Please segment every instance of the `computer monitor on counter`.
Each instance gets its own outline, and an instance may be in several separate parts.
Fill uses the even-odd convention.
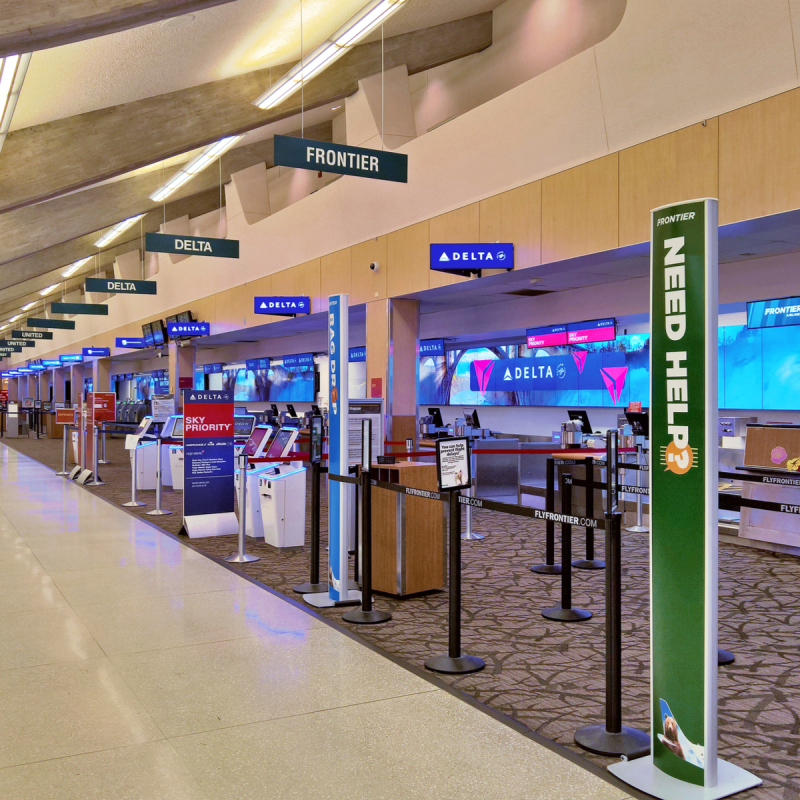
[[[580,421],[582,425],[582,434],[589,434],[594,433],[590,423],[587,412],[582,409],[580,410],[568,410],[568,416],[571,421]]]

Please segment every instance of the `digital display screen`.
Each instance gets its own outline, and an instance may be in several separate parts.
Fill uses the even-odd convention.
[[[183,438],[184,434],[184,417],[180,416],[175,419],[175,423],[173,429],[172,436],[176,438]]]
[[[527,347],[530,349],[543,347],[562,346],[567,345],[567,325],[557,325],[529,329],[526,331],[527,341]]]
[[[257,402],[315,402],[315,369],[313,365],[286,368],[286,365],[272,364],[266,369],[252,370],[243,365],[223,369],[222,389],[234,392],[234,401]]]
[[[234,416],[234,436],[242,438],[249,437],[254,429],[255,423],[255,417],[239,415],[240,416]]]
[[[586,344],[590,343],[614,341],[616,338],[616,320],[613,318],[609,319],[603,319],[586,322],[567,324],[567,344]]]
[[[427,356],[444,356],[444,343],[443,339],[420,340],[420,357]]]
[[[157,346],[164,345],[166,337],[164,323],[160,320],[151,323],[151,328],[153,339],[153,344]]]
[[[146,347],[153,346],[154,341],[151,323],[146,323],[142,325],[142,334],[144,341]]]
[[[269,448],[267,455],[268,458],[280,458],[283,454],[294,432],[292,429],[281,429],[278,433]]]
[[[251,457],[256,455],[262,442],[271,434],[271,429],[267,427],[256,427],[252,432],[244,448],[243,453],[246,455]]]
[[[747,328],[765,328],[800,325],[800,297],[789,297],[761,301],[747,302]]]

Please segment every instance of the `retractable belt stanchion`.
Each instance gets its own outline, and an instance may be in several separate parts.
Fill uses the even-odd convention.
[[[590,619],[593,614],[586,609],[572,608],[572,526],[568,523],[562,523],[561,548],[562,559],[561,586],[561,605],[552,607],[541,612],[543,617],[550,620],[564,622],[582,621]],[[560,488],[562,503],[562,515],[571,515],[572,497],[572,475],[561,475]]]
[[[485,662],[479,657],[464,655],[461,650],[461,520],[459,491],[454,491],[450,493],[449,534],[449,633],[448,654],[430,657],[425,662],[425,667],[432,671],[448,674],[465,674],[480,671],[485,667]]]
[[[146,512],[146,515],[154,516],[171,515],[172,511],[161,509],[162,493],[162,440],[159,434],[156,442],[157,446],[156,463],[156,506],[153,510]]]
[[[106,457],[106,427],[105,420],[102,424],[102,457],[97,463],[101,465],[107,465],[111,463]]]
[[[379,624],[392,620],[391,613],[372,609],[372,553],[371,482],[371,446],[372,432],[371,419],[362,420],[362,462],[360,470],[361,514],[362,518],[361,531],[362,562],[361,573],[361,608],[348,611],[341,616],[344,621],[357,624]]]
[[[68,475],[71,471],[67,469],[68,443],[69,431],[70,427],[68,424],[64,424],[63,429],[63,438],[62,461],[61,470],[55,474],[63,476]]]
[[[473,522],[473,511],[472,507],[468,505],[466,509],[466,529],[461,537],[463,541],[477,541],[482,540],[486,537],[481,534],[473,532],[472,526]],[[470,449],[470,458],[472,459],[471,472],[473,477],[468,492],[468,496],[472,497],[476,497],[476,482],[474,477],[476,472],[474,468],[475,451]]]
[[[223,560],[230,563],[246,563],[258,561],[259,557],[245,552],[246,505],[248,458],[246,454],[242,453],[239,457],[239,468],[240,472],[239,495],[238,499],[239,507],[238,553],[227,557]]]
[[[105,485],[105,482],[101,480],[98,474],[98,447],[99,441],[98,430],[98,426],[93,424],[93,455],[92,476],[90,480],[86,481],[85,485],[90,486],[96,486]]]
[[[649,532],[649,528],[643,525],[643,495],[637,492],[636,499],[636,524],[625,528],[626,531],[640,533],[644,533]],[[643,461],[642,444],[636,444],[636,463],[639,467],[643,466]],[[637,488],[642,488],[642,469],[636,469],[637,474],[636,483]]]
[[[595,558],[595,547],[594,528],[588,525],[585,530],[586,542],[586,554],[585,559],[579,559],[572,562],[573,567],[585,570],[603,570],[606,565],[604,561]],[[594,519],[594,459],[588,456],[584,461],[586,477],[585,496],[585,508],[586,518]]]
[[[132,457],[131,461],[132,469],[132,479],[131,500],[128,502],[123,504],[124,507],[139,507],[147,505],[143,502],[137,500],[137,483],[138,461],[138,441],[132,451]]]
[[[538,574],[551,575],[560,575],[563,567],[555,564],[555,523],[549,520],[545,522],[546,528],[546,544],[545,563],[529,567],[531,571]],[[555,491],[555,458],[549,457],[546,461],[546,483],[545,510],[551,512],[555,511],[555,501],[554,497]]]
[[[607,510],[605,515],[607,568],[606,573],[606,724],[593,725],[582,728],[575,733],[574,739],[579,746],[591,752],[608,756],[623,756],[634,758],[647,755],[651,748],[651,739],[647,733],[622,725],[622,686],[621,682],[622,664],[621,621],[621,513],[612,511],[613,497],[609,494],[607,498]]]

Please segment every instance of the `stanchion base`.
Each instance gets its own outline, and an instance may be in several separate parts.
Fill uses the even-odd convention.
[[[620,733],[612,733],[608,732],[605,725],[593,725],[582,728],[575,733],[574,740],[582,748],[593,753],[606,756],[625,756],[629,759],[635,759],[649,755],[651,751],[651,737],[646,733],[623,725]]]
[[[392,619],[391,613],[376,610],[368,611],[363,611],[359,608],[343,613],[342,619],[347,622],[354,624],[361,624],[366,625],[386,623]]]
[[[96,463],[98,463],[98,465],[108,465],[112,463],[110,460],[100,460]]]
[[[161,516],[172,515],[173,512],[167,510],[159,509],[155,509],[144,513],[150,516]]]
[[[560,607],[555,607],[542,611],[541,614],[544,618],[554,621],[567,622],[584,621],[592,618],[592,613],[586,610],[578,608],[565,609]]]
[[[240,555],[237,553],[225,558],[224,561],[231,563],[247,563],[254,562],[260,560],[257,556],[249,554]]]
[[[584,559],[580,559],[572,562],[572,566],[578,569],[587,570],[604,570],[606,565],[604,561],[597,559],[590,560]]]
[[[293,592],[300,594],[309,594],[328,593],[329,589],[329,583],[313,583],[307,582],[294,587],[293,588]]]
[[[476,541],[485,539],[486,536],[472,532],[468,533],[461,533],[461,541]]]
[[[637,533],[647,533],[650,529],[645,526],[641,526],[635,525],[633,526],[629,526],[624,528],[625,531]]]
[[[467,674],[476,672],[485,668],[485,662],[480,658],[467,655],[462,655],[457,658],[453,658],[447,655],[441,655],[428,658],[424,663],[425,668],[435,672],[447,674]]]
[[[121,505],[124,507],[140,507],[148,505],[144,502],[134,501],[130,501],[123,504]]]
[[[721,666],[728,665],[735,662],[735,655],[731,652],[718,647],[718,665]]]
[[[55,474],[59,476],[65,476],[70,475],[70,471],[59,471],[55,473]]]
[[[328,608],[351,605],[361,605],[361,592],[353,592],[347,600],[337,601],[331,600],[328,594],[309,594],[303,596],[304,601],[313,607],[322,608]]]
[[[539,564],[529,567],[530,571],[537,574],[548,575],[561,575],[562,569],[560,565]]]

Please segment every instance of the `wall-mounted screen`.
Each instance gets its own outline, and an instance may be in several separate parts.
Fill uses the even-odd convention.
[[[252,370],[243,365],[225,368],[222,374],[223,380],[221,389],[234,392],[234,401],[273,402],[313,402],[315,398],[315,372],[313,364],[287,368],[283,365],[273,363],[266,369]]]
[[[613,317],[609,319],[602,319],[585,322],[571,323],[567,325],[567,344],[572,345],[614,341],[616,338],[616,321]]]
[[[163,346],[167,340],[166,328],[162,320],[157,320],[151,323],[151,328],[153,339],[153,344],[156,346]]]
[[[563,346],[567,344],[567,325],[557,325],[529,329],[526,331],[527,343],[528,348]]]
[[[782,298],[750,302],[747,303],[747,328],[763,328],[800,325],[800,297],[788,297]]]
[[[151,323],[146,323],[142,325],[142,335],[146,347],[153,346],[154,342],[153,336],[152,327]]]

